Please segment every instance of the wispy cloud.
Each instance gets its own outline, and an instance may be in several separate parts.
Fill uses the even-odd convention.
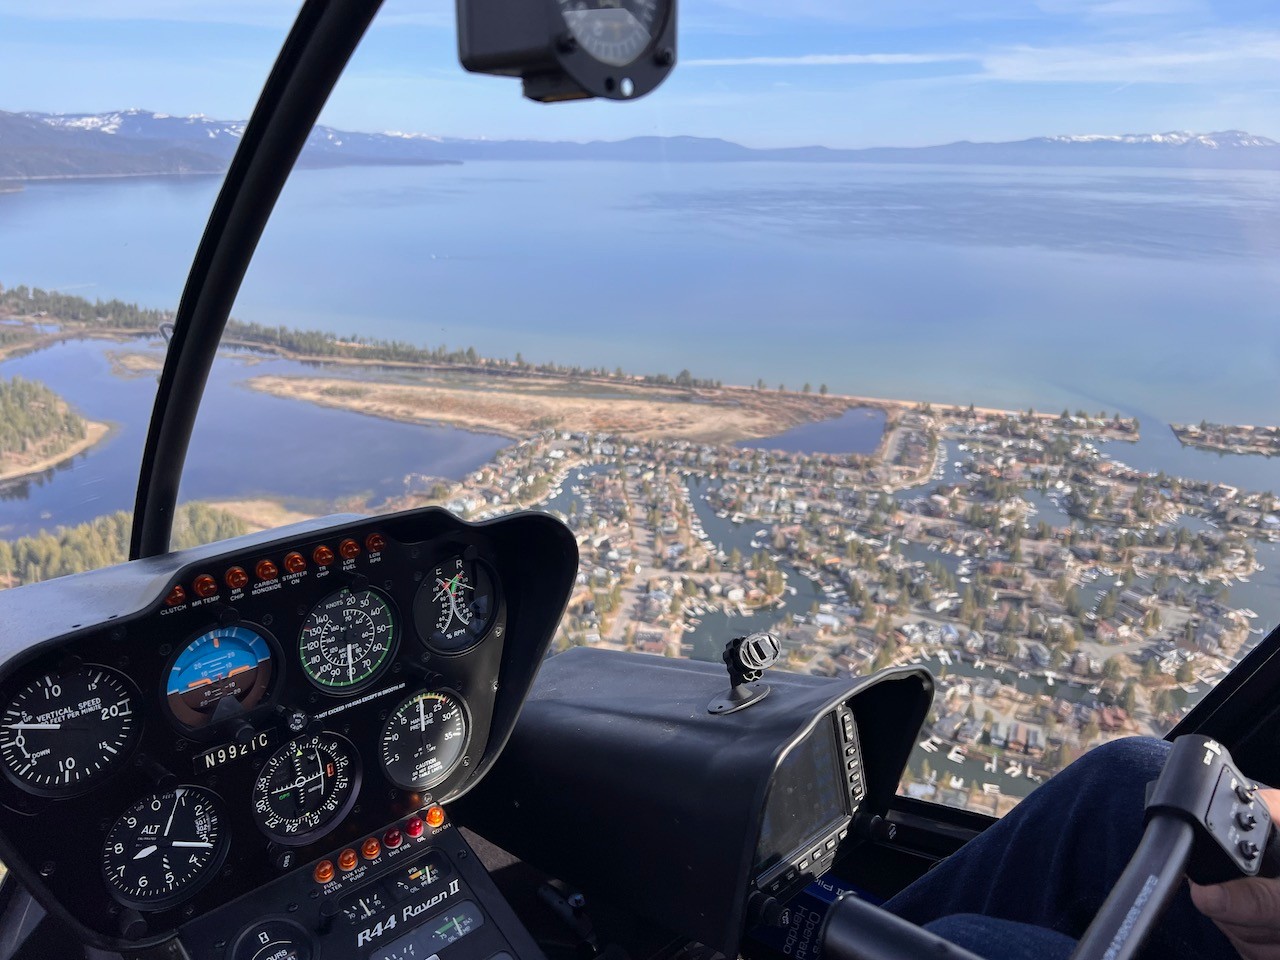
[[[198,0],[114,0],[108,3],[85,4],[80,0],[48,0],[35,4],[22,0],[0,0],[0,15],[36,20],[63,21],[148,21],[182,23],[211,23],[254,27],[287,28],[297,16],[302,0],[227,0],[215,4]]]
[[[782,56],[752,56],[693,59],[681,62],[683,67],[782,67],[905,66],[950,63],[972,63],[976,69],[965,74],[969,80],[1026,83],[1190,84],[1245,82],[1253,84],[1263,80],[1280,80],[1280,31],[1213,30],[1146,41],[1115,41],[1073,45],[1018,45],[984,50],[899,53],[818,53]]]
[[[1280,76],[1280,31],[1215,30],[1194,34],[1163,38],[1158,42],[1115,42],[1076,46],[1020,46],[983,55],[983,79],[1029,83],[1057,82],[1066,83],[1195,84],[1226,82],[1255,83]]]
[[[1206,4],[1201,0],[1039,0],[1037,6],[1046,13],[1078,16],[1090,19],[1105,19],[1159,17],[1206,13]]]
[[[883,66],[898,65],[918,65],[949,62],[978,61],[981,56],[963,53],[863,53],[859,54],[810,54],[790,56],[762,56],[694,59],[680,61],[683,67],[720,67],[765,66],[773,67],[867,65]]]

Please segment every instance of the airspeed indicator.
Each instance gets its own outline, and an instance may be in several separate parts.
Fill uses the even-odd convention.
[[[351,591],[345,588],[326,597],[312,609],[301,630],[299,653],[304,671],[311,682],[324,692],[347,693],[359,689],[374,679],[389,662],[395,641],[395,623],[389,603],[378,593],[372,590]]]

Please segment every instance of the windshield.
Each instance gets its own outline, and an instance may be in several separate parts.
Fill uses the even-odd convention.
[[[927,666],[939,680],[936,704],[901,789],[911,796],[998,815],[1082,751],[1116,736],[1166,731],[1280,619],[1280,506],[1272,495],[1279,447],[1274,316],[1280,156],[1272,80],[1275,13],[1158,16],[1143,6],[1082,2],[979,15],[943,4],[774,6],[712,0],[683,12],[680,67],[659,91],[633,104],[532,105],[511,81],[465,75],[455,63],[451,17],[407,4],[389,3],[339,85],[270,223],[235,307],[192,440],[174,546],[205,542],[335,511],[378,512],[436,503],[473,520],[525,507],[557,513],[578,533],[583,565],[557,646],[588,645],[716,662],[729,639],[765,629],[780,636],[788,669],[846,677],[904,663]],[[0,43],[0,191],[0,536],[0,582],[11,586],[123,559],[140,451],[170,318],[205,217],[288,18],[224,6],[143,4],[125,21],[61,9],[15,16]],[[182,36],[193,52],[178,59],[167,42]]]

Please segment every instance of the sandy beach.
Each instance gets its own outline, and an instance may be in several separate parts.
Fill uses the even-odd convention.
[[[481,389],[305,377],[260,376],[248,380],[249,387],[277,396],[409,423],[437,423],[520,439],[547,427],[570,432],[593,432],[640,439],[657,438],[719,443],[776,435],[797,424],[836,417],[850,405],[842,399],[737,389],[684,391],[642,386],[611,385],[606,393],[590,382],[537,380],[536,389],[516,378],[504,377]]]

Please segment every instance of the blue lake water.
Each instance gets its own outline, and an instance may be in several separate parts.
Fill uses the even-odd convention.
[[[1280,423],[1280,323],[1280,175],[1270,173],[768,164],[470,163],[455,167],[312,170],[295,173],[265,234],[234,311],[241,319],[477,348],[481,353],[703,376],[743,383],[827,383],[834,392],[1039,409],[1119,410],[1143,420],[1142,442],[1106,444],[1109,454],[1139,467],[1258,489],[1280,488],[1280,461],[1183,449],[1165,426],[1169,420]],[[231,362],[215,375],[193,447],[185,496],[286,492],[302,498],[393,493],[407,471],[456,476],[502,442],[452,431],[425,440],[423,428],[389,424],[250,393],[233,385],[250,374]],[[173,307],[218,186],[212,178],[38,184],[0,198],[0,280]],[[49,486],[30,489],[31,501],[0,503],[0,530],[79,519],[95,507],[129,505],[152,382],[113,379],[91,345],[72,345],[0,366],[0,373],[37,376],[71,397],[85,413],[124,424],[119,434],[88,458],[116,495],[84,492],[74,510]],[[836,437],[824,426],[820,444],[858,449],[862,434]]]
[[[484,353],[673,373],[681,369],[737,383],[827,383],[835,392],[1011,407],[1121,409],[1161,421],[1280,422],[1280,331],[1273,308],[1280,294],[1280,178],[1274,173],[787,164],[470,163],[455,167],[311,170],[295,173],[264,236],[235,310],[243,319],[474,347]],[[0,197],[0,280],[174,306],[218,185],[211,178],[42,185]]]
[[[884,411],[870,408],[852,408],[838,417],[819,422],[802,424],[774,437],[742,441],[735,445],[741,448],[753,448],[805,454],[830,453],[853,453],[866,454],[874,452],[883,436],[886,419]]]
[[[241,384],[253,375],[314,373],[301,363],[221,355],[214,367],[192,440],[180,494],[181,500],[280,497],[307,509],[327,511],[340,496],[368,496],[375,502],[405,492],[405,477],[411,473],[457,479],[489,460],[508,439],[449,428],[401,424],[256,393]],[[20,376],[48,383],[87,416],[113,425],[109,438],[64,466],[35,479],[0,485],[0,537],[9,538],[63,525],[79,523],[116,510],[132,510],[141,454],[156,387],[154,373],[125,379],[112,373],[107,353],[138,346],[95,341],[71,341],[0,364],[0,377]]]

